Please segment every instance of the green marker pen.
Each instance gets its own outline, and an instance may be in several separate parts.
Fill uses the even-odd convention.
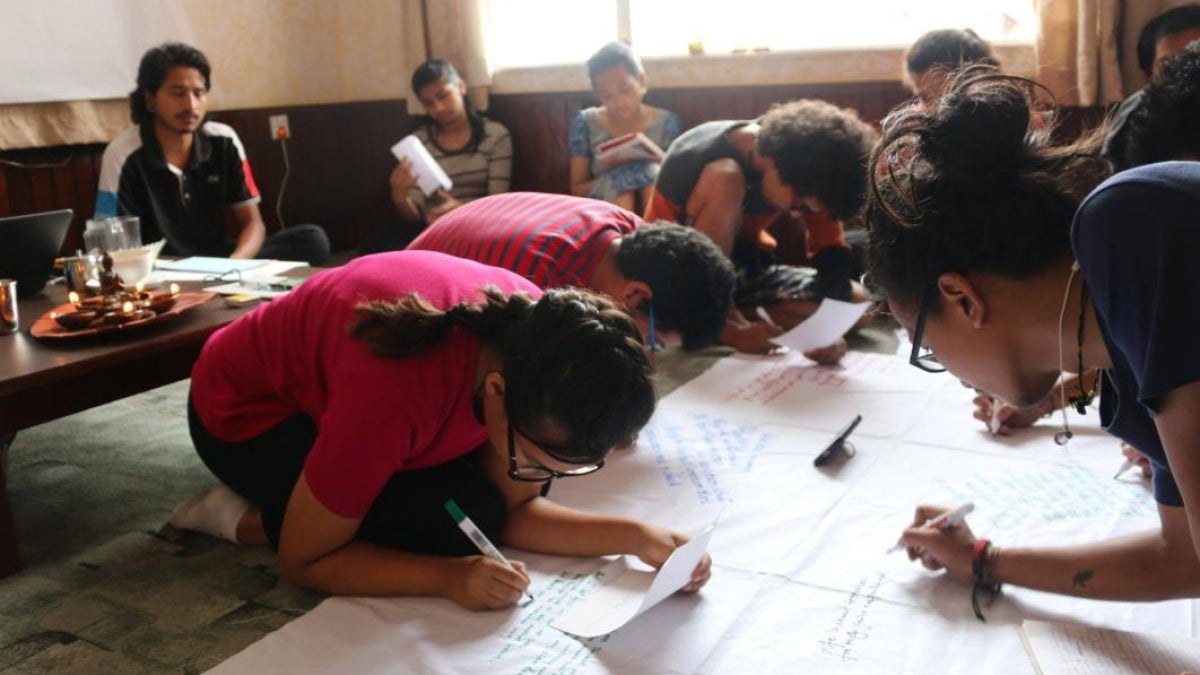
[[[494,560],[515,571],[514,567],[490,541],[482,531],[466,516],[453,499],[444,502],[444,507],[456,522],[461,531],[474,543],[484,557]],[[533,595],[526,590],[527,602],[521,604],[523,605],[533,601]]]

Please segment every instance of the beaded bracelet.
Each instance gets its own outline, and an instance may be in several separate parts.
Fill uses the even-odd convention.
[[[972,557],[973,586],[972,591],[972,607],[976,617],[981,621],[986,622],[980,606],[979,597],[980,591],[987,592],[989,605],[1001,591],[1001,583],[994,579],[994,568],[999,549],[993,546],[989,539],[978,539],[974,542]]]

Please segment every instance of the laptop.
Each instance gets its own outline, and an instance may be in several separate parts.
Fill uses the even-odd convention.
[[[41,291],[53,271],[53,263],[58,254],[72,219],[73,211],[69,209],[48,212],[0,218],[0,278],[17,280],[17,297],[28,297]]]

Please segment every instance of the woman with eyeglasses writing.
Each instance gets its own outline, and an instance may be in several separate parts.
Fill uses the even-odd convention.
[[[655,400],[643,344],[634,323],[610,301],[580,289],[541,291],[514,273],[431,252],[397,252],[365,257],[313,277],[287,296],[266,304],[211,336],[193,371],[188,421],[199,456],[223,484],[179,507],[171,523],[245,544],[268,544],[278,549],[282,574],[296,584],[339,595],[438,595],[472,609],[503,608],[518,600],[530,581],[519,562],[512,568],[482,556],[442,507],[451,498],[493,541],[531,552],[577,556],[633,554],[658,567],[687,538],[663,528],[630,519],[593,515],[558,506],[540,495],[549,480],[598,471],[610,449],[631,444],[654,410]],[[697,590],[709,577],[707,558],[685,590]]]
[[[914,338],[913,364],[929,369],[947,369],[972,386],[1019,406],[1035,405],[1052,389],[1061,374],[1101,369],[1100,414],[1106,430],[1150,456],[1160,528],[1092,544],[1044,548],[1000,548],[976,537],[965,523],[942,530],[915,526],[948,509],[922,505],[902,539],[910,555],[931,569],[946,569],[951,576],[993,591],[1002,583],[1095,599],[1146,600],[1200,596],[1200,350],[1196,349],[1195,317],[1200,306],[1200,269],[1193,260],[1200,243],[1200,162],[1172,162],[1150,165],[1116,175],[1091,190],[1104,173],[1090,147],[1051,147],[1044,129],[1029,133],[1035,83],[973,68],[957,76],[937,104],[924,112],[903,111],[885,124],[884,136],[873,153],[868,214],[870,279]],[[1096,394],[1084,384],[1068,394],[1082,407]]]

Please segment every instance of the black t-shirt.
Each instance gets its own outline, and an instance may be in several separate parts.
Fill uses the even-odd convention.
[[[226,208],[259,203],[260,197],[239,138],[230,126],[207,121],[196,131],[187,168],[179,170],[167,163],[150,124],[132,128],[121,134],[106,148],[102,164],[96,211],[97,217],[116,215],[139,215],[142,239],[146,244],[164,237],[167,241],[166,252],[184,255],[228,256],[235,246],[226,234]]]
[[[742,213],[757,216],[766,216],[776,213],[777,209],[764,198],[761,186],[762,174],[743,162],[736,148],[728,137],[728,133],[759,120],[749,121],[716,121],[703,123],[683,133],[671,143],[662,161],[654,188],[661,201],[651,206],[647,213],[647,220],[666,219],[690,226],[685,209],[688,200],[705,167],[711,162],[721,159],[733,159],[739,163],[745,182],[746,190],[742,205]],[[741,236],[735,238],[731,259],[737,269],[743,271],[750,277],[756,277],[776,262],[774,255],[761,249],[756,243]]]
[[[741,167],[746,185],[746,194],[743,201],[743,212],[755,214],[773,213],[776,209],[767,202],[761,192],[761,174],[742,162],[739,153],[727,136],[730,132],[752,123],[751,121],[714,121],[701,124],[685,132],[672,141],[663,159],[656,179],[655,190],[673,206],[676,213],[653,214],[652,218],[661,218],[687,224],[684,210],[688,200],[705,166],[718,159],[734,159]]]
[[[1105,374],[1101,390],[1101,420],[1108,431],[1145,453],[1151,459],[1155,500],[1167,506],[1183,506],[1182,498],[1171,472],[1154,420],[1163,395],[1200,379],[1200,261],[1200,162],[1169,162],[1136,168],[1108,179],[1088,196],[1078,210],[1072,229],[1072,245],[1086,282],[1113,365]]]

